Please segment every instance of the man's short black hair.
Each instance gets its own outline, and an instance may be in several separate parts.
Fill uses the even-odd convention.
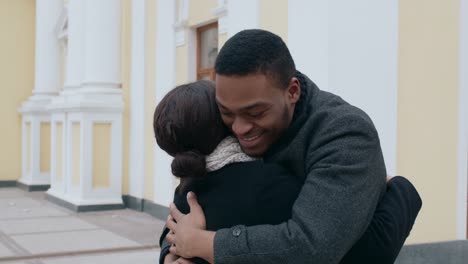
[[[262,73],[275,79],[284,88],[288,87],[291,78],[295,76],[296,71],[294,62],[290,53],[284,41],[278,36],[268,31],[256,29],[245,30],[238,33],[231,37],[224,45],[220,51],[216,60],[215,66],[215,70],[217,74],[229,76],[243,76],[256,73]]]

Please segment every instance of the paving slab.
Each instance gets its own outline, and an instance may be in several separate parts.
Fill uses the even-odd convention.
[[[3,257],[8,257],[16,255],[13,253],[15,252],[13,252],[7,247],[2,243],[0,241],[0,258]]]
[[[13,206],[1,208],[0,220],[11,219],[22,219],[36,217],[66,216],[70,214],[65,211],[58,209],[49,205],[41,205],[37,206]]]
[[[164,222],[158,220],[147,214],[127,209],[123,210],[118,210],[105,212],[81,213],[77,216],[81,219],[101,227],[102,228],[113,232],[144,245],[157,245],[161,233],[164,226]]]
[[[13,187],[9,188],[0,188],[0,198],[14,198],[25,197],[26,195],[27,194],[23,191],[17,188]]]
[[[28,251],[33,254],[39,254],[63,252],[68,252],[90,250],[106,249],[141,246],[136,242],[125,238],[105,230],[85,230],[83,231],[60,232],[54,233],[31,234],[25,235],[14,235],[10,236],[17,244]]]
[[[24,208],[37,206],[41,206],[43,203],[34,199],[27,197],[12,197],[14,198],[8,197],[2,197],[4,198],[0,198],[0,211],[4,208],[15,207]]]
[[[72,231],[98,229],[97,226],[90,223],[77,218],[73,216],[68,216],[64,217],[54,217],[36,218],[20,219],[0,220],[0,231],[8,235],[26,234],[43,233],[49,232]]]
[[[0,264],[53,264],[84,263],[133,263],[143,264],[156,263],[159,255],[157,244],[164,222],[157,219],[145,213],[127,209],[120,210],[77,213],[61,207],[46,200],[44,192],[28,192],[15,188],[0,188]]]
[[[95,264],[100,263],[105,264],[109,263],[116,264],[128,264],[132,263],[139,264],[153,264],[157,263],[157,259],[159,256],[159,250],[144,250],[146,251],[141,251],[121,253],[112,253],[96,255],[82,256],[71,256],[62,258],[40,259],[45,264]]]

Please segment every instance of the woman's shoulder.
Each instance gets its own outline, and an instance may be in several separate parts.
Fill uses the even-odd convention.
[[[219,173],[245,172],[249,174],[253,173],[262,175],[265,174],[275,174],[280,175],[287,174],[287,170],[282,166],[278,164],[274,163],[266,163],[262,160],[254,160],[256,161],[242,162],[234,163],[227,165],[220,170],[219,169]]]

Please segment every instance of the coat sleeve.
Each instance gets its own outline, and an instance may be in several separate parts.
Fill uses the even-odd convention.
[[[391,179],[387,185],[387,190],[383,198],[379,203],[371,223],[365,233],[346,255],[341,263],[376,263],[389,264],[394,263],[406,239],[409,235],[422,204],[421,199],[417,191],[411,183],[405,177],[397,176]]]
[[[170,230],[165,226],[164,227],[162,233],[159,239],[159,244],[161,249],[160,256],[159,260],[160,264],[163,264],[165,256],[170,253],[169,252],[170,244],[166,239],[166,237]],[[178,186],[175,190],[174,195],[174,199],[173,201],[179,209],[186,213],[187,213],[188,209],[188,205],[186,200],[185,197],[186,192],[185,191],[182,195],[179,191],[180,186]]]
[[[278,225],[240,226],[217,230],[214,241],[214,256],[216,264],[239,263],[254,263],[258,264],[287,263],[338,263],[362,235],[370,223],[378,202],[385,189],[386,172],[377,132],[369,119],[357,114],[348,114],[336,119],[316,134],[309,146],[306,158],[306,179],[292,210],[291,219]]]

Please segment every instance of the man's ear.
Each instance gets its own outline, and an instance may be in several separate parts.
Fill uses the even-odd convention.
[[[290,82],[286,90],[286,95],[289,103],[294,104],[299,100],[301,92],[301,88],[299,80],[295,77],[291,78]]]

